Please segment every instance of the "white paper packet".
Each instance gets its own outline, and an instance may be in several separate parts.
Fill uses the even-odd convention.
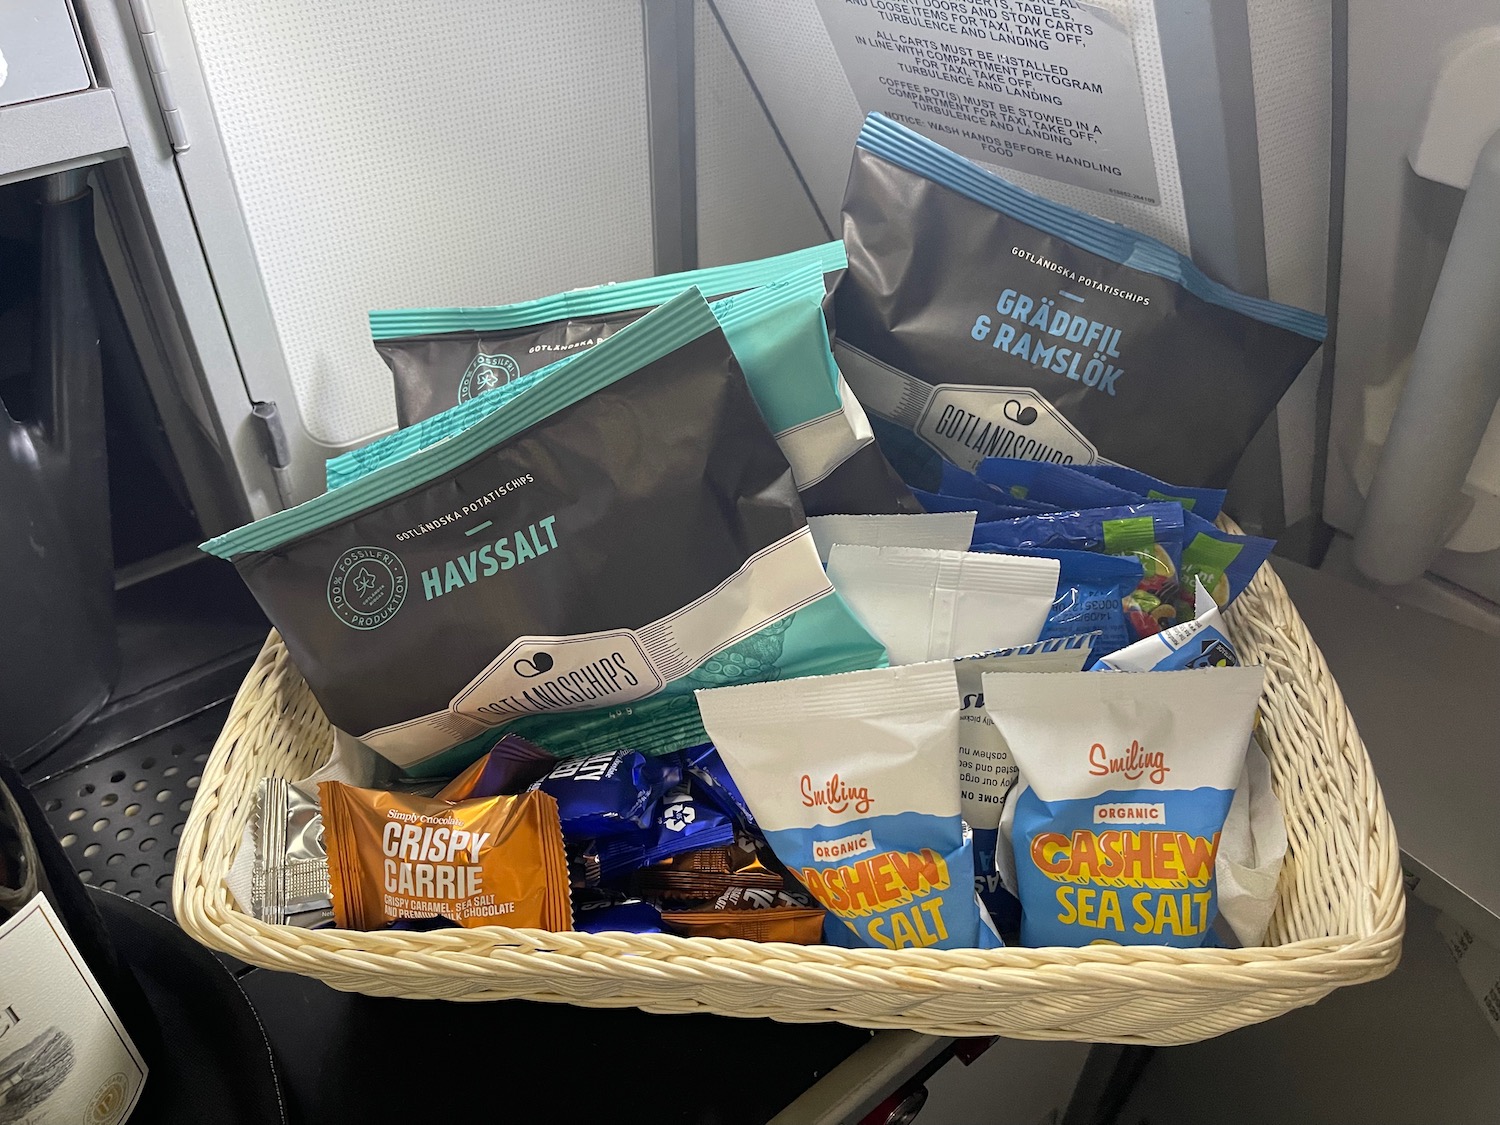
[[[1216,861],[1219,911],[1242,946],[1262,945],[1275,906],[1279,879],[1288,844],[1282,808],[1272,788],[1269,762],[1257,739],[1251,739],[1239,785],[1235,792],[1222,833]]]
[[[981,677],[987,672],[1079,672],[1093,651],[1092,643],[1100,634],[1096,632],[1071,637],[1040,640],[1028,645],[958,659],[954,662],[961,702],[958,742],[961,816],[973,831],[976,887],[982,902],[998,926],[1008,933],[1019,921],[1019,907],[1010,887],[1003,886],[996,867],[999,825],[1004,806],[1018,774],[1005,740],[987,713]]]
[[[969,511],[917,514],[808,516],[807,522],[820,558],[826,567],[834,543],[876,547],[893,546],[963,551],[969,549],[977,514]]]
[[[1005,741],[986,711],[982,676],[991,672],[1079,672],[1092,651],[1087,641],[1098,633],[1066,638],[1057,638],[999,651],[954,660],[961,702],[959,734],[960,795],[962,816],[976,834],[976,852],[994,853],[993,837],[998,828],[1003,807],[1018,774]],[[981,833],[988,833],[987,847],[981,846]]]
[[[869,547],[837,543],[829,553],[828,577],[855,615],[887,647],[891,665],[965,656],[1037,641],[1055,597],[1060,567],[1057,560],[988,553],[896,547]]]

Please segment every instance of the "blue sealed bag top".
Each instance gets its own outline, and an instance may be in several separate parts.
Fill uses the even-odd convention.
[[[1276,544],[1270,539],[1227,532],[1210,523],[1222,503],[1223,491],[1196,489],[1193,496],[1167,497],[1155,486],[1172,487],[1141,474],[1113,467],[1093,466],[1085,468],[994,458],[982,462],[977,471],[978,478],[1020,490],[1028,499],[1051,505],[1054,510],[1143,504],[1153,500],[1177,503],[1182,509],[1183,526],[1174,604],[1176,620],[1191,620],[1194,610],[1193,593],[1195,580],[1201,579],[1220,607],[1227,605],[1242,592]]]
[[[943,467],[938,490],[941,495],[956,497],[970,497],[1017,509],[1017,515],[1053,510],[1053,506],[1028,499],[1024,492],[1016,492],[986,480],[975,474],[946,463]]]
[[[1256,666],[1156,672],[1148,675],[1080,673],[991,673],[982,678],[988,713],[1008,745],[1021,776],[1005,809],[1001,829],[1014,870],[1000,873],[1007,886],[1015,887],[1022,904],[1021,943],[1027,946],[1109,944],[1196,947],[1211,943],[1211,926],[1216,914],[1216,857],[1225,820],[1244,765],[1264,673]]]
[[[1115,461],[1170,481],[1209,487],[1225,486],[1245,447],[1322,341],[1327,326],[1322,316],[1234,292],[1208,278],[1179,253],[1154,239],[1031,193],[886,117],[871,113],[860,132],[843,203],[843,235],[849,264],[836,292],[838,362],[871,419],[888,456],[909,483],[933,492],[942,459],[969,470],[988,455],[1075,464]]]
[[[1187,510],[1207,521],[1213,521],[1221,512],[1227,493],[1225,489],[1200,488],[1167,483],[1152,476],[1124,466],[1100,464],[1070,466],[1075,470],[1125,489],[1144,500],[1178,502]]]
[[[1014,547],[1003,549],[1008,553],[1055,558],[1060,567],[1056,594],[1041,633],[1041,640],[1067,638],[1082,633],[1098,634],[1093,650],[1097,654],[1113,652],[1131,643],[1135,636],[1126,619],[1124,602],[1135,590],[1143,577],[1143,568],[1139,559],[1132,555],[1110,556],[1068,549]],[[977,550],[1003,550],[999,548],[980,545]]]
[[[955,497],[913,488],[913,495],[928,514],[966,512],[974,514],[977,522],[982,523],[1012,518],[1029,513],[1021,508],[970,497]]]
[[[835,944],[889,948],[988,948],[1001,944],[974,895],[972,846],[960,819],[958,753],[959,698],[952,660],[854,673],[703,691],[697,694],[705,726],[749,803],[774,854],[841,925],[827,936]]]

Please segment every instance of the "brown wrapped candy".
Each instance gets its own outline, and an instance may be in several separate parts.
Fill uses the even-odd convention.
[[[727,938],[812,945],[821,943],[825,912],[820,908],[776,907],[771,909],[716,911],[675,911],[662,913],[663,924],[673,932],[683,936]]]
[[[325,781],[320,786],[333,913],[340,928],[374,930],[399,920],[443,916],[465,927],[497,925],[558,931],[572,928],[568,872],[556,802],[542,792],[452,802]]]
[[[679,867],[673,860],[637,870],[633,884],[635,892],[642,896],[681,901],[714,899],[731,887],[759,888],[778,891],[783,884],[780,876],[757,865],[737,871]]]

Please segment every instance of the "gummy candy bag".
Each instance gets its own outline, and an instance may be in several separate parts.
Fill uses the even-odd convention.
[[[1137,637],[1148,636],[1176,622],[1178,611],[1176,604],[1183,531],[1183,509],[1176,503],[1151,503],[1083,510],[1051,512],[976,525],[973,541],[975,548],[993,547],[1003,550],[1019,547],[1041,547],[1093,551],[1111,555],[1132,556],[1140,561],[1143,573],[1135,589],[1125,597],[1126,619]]]

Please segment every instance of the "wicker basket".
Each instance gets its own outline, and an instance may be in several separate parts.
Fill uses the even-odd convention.
[[[601,1007],[634,1006],[657,1013],[707,1012],[799,1022],[837,1021],[872,1028],[907,1028],[934,1034],[1170,1044],[1200,1040],[1316,1002],[1337,987],[1381,978],[1397,964],[1404,924],[1403,888],[1394,831],[1361,740],[1334,680],[1278,578],[1267,565],[1227,615],[1242,659],[1266,666],[1261,731],[1287,821],[1289,847],[1267,947],[1227,950],[1108,947],[938,951],[851,950],[660,935],[593,935],[492,928],[416,933],[307,930],[261,923],[236,910],[224,883],[263,775],[306,776],[332,752],[332,729],[273,632],[238,695],[205,772],[178,849],[173,905],[180,924],[199,941],[255,965],[314,976],[339,989],[381,995],[472,1000],[518,998]]]

